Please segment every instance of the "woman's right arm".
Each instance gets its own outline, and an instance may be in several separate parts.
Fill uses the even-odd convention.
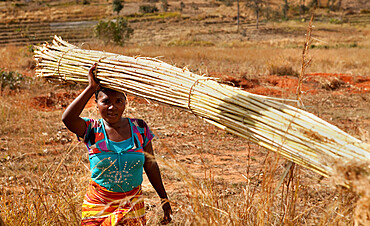
[[[80,115],[84,108],[87,103],[91,97],[99,87],[100,85],[96,80],[93,73],[96,68],[96,62],[89,70],[89,74],[88,78],[89,80],[89,84],[87,88],[69,105],[65,111],[62,116],[62,121],[71,132],[76,133],[79,137],[83,137],[85,133],[86,129],[86,124],[84,120],[80,117]]]

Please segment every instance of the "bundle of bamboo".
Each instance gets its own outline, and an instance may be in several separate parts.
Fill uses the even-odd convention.
[[[339,160],[343,162],[356,161],[366,162],[370,161],[370,153],[366,144],[312,114],[280,102],[273,98],[252,94],[231,86],[220,83],[214,78],[201,76],[184,69],[175,67],[156,59],[139,57],[135,58],[104,52],[81,49],[64,41],[59,37],[55,37],[52,45],[46,44],[39,46],[35,52],[35,58],[37,62],[36,74],[48,80],[60,83],[67,82],[76,82],[87,83],[87,71],[93,63],[98,62],[97,77],[102,85],[126,93],[142,97],[187,110],[216,126],[229,132],[245,138],[272,151],[277,152],[287,159],[312,170],[324,176],[329,176],[334,172],[332,163]]]

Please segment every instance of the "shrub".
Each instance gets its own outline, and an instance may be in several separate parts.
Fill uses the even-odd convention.
[[[319,3],[318,0],[311,0],[308,5],[309,8],[314,8],[319,7]]]
[[[293,66],[287,65],[269,65],[269,72],[271,75],[286,76],[284,75],[293,76],[298,76],[298,72],[295,71],[292,67]]]
[[[289,12],[293,15],[297,16],[298,15],[302,15],[306,14],[309,10],[309,8],[302,4],[300,5],[294,5],[289,8]]]
[[[161,3],[162,9],[165,13],[166,12],[168,11],[169,5],[167,0],[161,0]]]
[[[357,42],[355,42],[349,45],[350,48],[354,48],[358,47],[358,46]]]
[[[330,18],[329,21],[329,23],[334,24],[343,24],[343,20],[340,18]]]
[[[140,12],[143,13],[154,13],[159,11],[157,7],[155,5],[151,5],[147,4],[145,5],[141,5],[139,9]]]
[[[182,12],[185,7],[185,3],[181,1],[180,4],[180,11]]]
[[[113,12],[117,12],[118,15],[120,11],[124,8],[123,4],[123,0],[113,0],[112,4],[113,8]]]
[[[229,6],[233,6],[233,0],[217,0],[222,3],[226,6],[231,7]]]
[[[24,79],[22,75],[18,73],[12,71],[8,72],[2,71],[2,69],[0,69],[0,95],[2,95],[3,90],[7,87],[11,90],[19,90],[21,87],[21,83]]]
[[[134,30],[130,27],[128,21],[122,17],[118,17],[115,21],[99,21],[95,28],[95,36],[100,39],[104,41],[106,43],[110,42],[114,42],[114,43],[122,46],[131,36]]]

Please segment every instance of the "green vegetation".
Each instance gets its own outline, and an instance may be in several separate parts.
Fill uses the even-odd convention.
[[[112,4],[113,10],[113,12],[116,12],[117,14],[118,15],[120,11],[124,8],[123,4],[123,0],[113,0]]]
[[[161,0],[161,6],[163,11],[166,12],[168,11],[169,5],[167,0]]]
[[[181,13],[185,7],[186,7],[184,2],[182,0],[180,3],[180,8],[179,9]]]
[[[199,46],[206,47],[212,46],[216,45],[212,42],[208,41],[190,40],[173,40],[166,45],[169,46],[184,46],[182,47],[189,46]]]
[[[160,13],[145,13],[137,14],[139,13],[132,14],[126,17],[126,19],[130,21],[130,20],[139,19],[137,18],[145,19],[149,20],[160,19],[172,18],[181,17],[181,13],[177,12],[164,12]]]
[[[139,12],[144,13],[154,13],[159,11],[157,7],[155,5],[145,4],[146,5],[141,5],[139,8]]]
[[[357,42],[353,42],[351,43],[338,43],[334,45],[329,45],[327,44],[323,45],[317,44],[313,44],[309,47],[313,49],[315,49],[313,48],[320,49],[333,49],[350,48],[362,48],[362,46],[359,46]]]
[[[129,25],[128,21],[125,18],[119,17],[113,21],[99,21],[95,28],[95,36],[100,39],[104,41],[106,44],[110,42],[123,46],[125,42],[126,41],[130,38],[134,31]]]
[[[336,24],[343,24],[343,20],[340,18],[330,18],[329,23]]]
[[[21,83],[24,79],[24,77],[20,74],[16,72],[10,71],[9,72],[3,71],[0,67],[0,95],[2,95],[4,89],[8,88],[7,87],[11,90],[19,90],[21,87]]]
[[[226,6],[232,6],[234,1],[232,0],[216,0],[222,3]]]

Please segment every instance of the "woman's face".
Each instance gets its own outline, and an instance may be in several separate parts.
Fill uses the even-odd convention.
[[[100,114],[103,119],[107,122],[111,124],[115,123],[120,121],[122,115],[125,109],[126,104],[126,100],[124,94],[115,91],[111,91],[107,90],[109,91],[99,91],[96,103],[97,101],[97,106]]]

